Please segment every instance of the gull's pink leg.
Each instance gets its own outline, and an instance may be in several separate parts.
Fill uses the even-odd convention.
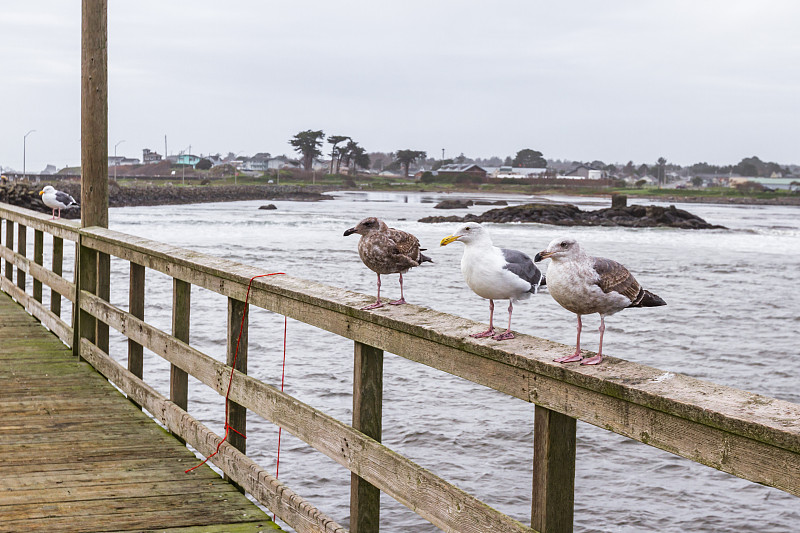
[[[55,208],[52,208],[52,215],[51,220],[55,220],[56,216],[56,212]]]
[[[599,346],[598,352],[596,356],[586,359],[581,362],[582,365],[595,365],[601,363],[603,359],[602,353],[602,349],[603,337],[605,329],[604,321],[604,317],[605,316],[601,315],[601,324],[599,329],[600,333],[600,337]]]
[[[577,332],[576,351],[572,355],[554,359],[555,362],[564,363],[574,362],[581,361],[582,357],[580,347],[580,340],[582,325],[581,315],[577,315]]]
[[[391,305],[399,305],[407,303],[404,299],[403,292],[403,276],[401,272],[400,274],[400,281],[401,297],[399,300],[391,301],[388,303]]]
[[[61,209],[62,208],[58,208],[58,214],[57,219],[60,219],[61,217],[60,213]]]
[[[363,310],[369,310],[379,308],[383,306],[383,303],[381,302],[380,295],[381,281],[380,274],[377,274],[377,300],[375,303],[361,308]]]
[[[492,299],[490,299],[490,316],[489,327],[486,331],[478,333],[470,334],[470,337],[477,338],[483,338],[491,336],[494,334],[493,323],[493,318],[494,304]]]
[[[513,310],[513,305],[510,299],[509,304],[508,312],[509,310],[508,326],[507,330],[501,334],[493,336],[493,339],[500,341],[503,340],[514,339],[514,334],[510,331],[511,322],[511,318]]]

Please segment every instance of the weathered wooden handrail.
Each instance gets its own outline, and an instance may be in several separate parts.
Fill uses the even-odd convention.
[[[353,428],[239,372],[234,373],[230,401],[274,422],[353,472],[351,519],[352,531],[376,531],[375,486],[446,531],[531,531],[380,444],[380,361],[384,350],[462,377],[537,405],[534,438],[533,528],[540,531],[571,531],[575,450],[575,418],[743,478],[800,496],[800,405],[786,402],[613,358],[599,367],[564,367],[551,360],[572,351],[571,347],[522,334],[498,347],[467,337],[477,324],[451,315],[411,305],[371,312],[358,309],[368,300],[364,295],[284,275],[253,280],[249,303],[296,319],[356,341],[356,372]],[[264,272],[253,267],[101,228],[67,231],[60,222],[53,230],[93,251],[131,261],[130,313],[117,308],[92,291],[76,291],[63,279],[8,248],[0,246],[8,274],[10,264],[79,301],[80,310],[126,335],[133,354],[145,347],[167,359],[172,367],[191,375],[224,396],[230,369],[186,344],[187,335],[174,325],[172,336],[144,322],[143,284],[134,286],[146,267],[174,277],[176,288],[196,285],[229,297],[229,339],[236,336],[250,278]],[[123,370],[91,342],[82,339],[80,354],[181,437],[208,455],[210,437],[163,405],[179,407],[181,399],[161,400],[142,388],[140,362],[129,360],[130,372]],[[226,474],[273,510],[290,504],[274,495],[257,495],[268,490],[242,474],[243,463],[226,452],[216,460]],[[0,206],[0,218],[48,232],[50,225],[33,214]],[[329,530],[320,526],[294,526],[295,512],[277,513],[299,531]],[[20,297],[19,288],[0,276],[1,289]],[[190,307],[176,296],[175,310]],[[13,243],[8,227],[6,244]]]

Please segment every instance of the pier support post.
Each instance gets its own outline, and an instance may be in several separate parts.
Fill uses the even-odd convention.
[[[382,430],[382,394],[383,350],[355,341],[354,360],[353,428],[380,442]],[[351,474],[350,529],[351,533],[377,533],[379,529],[380,503],[380,490],[355,474]]]
[[[575,463],[576,451],[576,419],[549,409],[535,405],[532,517],[532,528],[541,533],[571,533],[573,529]]]
[[[14,247],[14,222],[10,219],[6,221],[6,235],[5,246],[9,251],[13,251]],[[13,281],[13,264],[10,260],[5,260],[5,276],[9,281]]]

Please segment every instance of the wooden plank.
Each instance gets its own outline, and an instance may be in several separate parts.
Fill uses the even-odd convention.
[[[383,357],[383,351],[355,341],[354,346],[353,416],[352,427],[377,442],[381,442],[382,428]],[[350,513],[350,533],[378,533],[380,523],[380,490],[352,472],[351,478]]]
[[[63,267],[63,239],[59,237],[53,236],[52,255],[52,272],[60,279],[62,279]],[[60,318],[61,312],[61,299],[62,293],[58,291],[53,285],[48,284],[51,288],[51,312]],[[74,285],[72,299],[74,300]]]
[[[79,242],[78,247],[79,248],[78,285],[76,288],[76,295],[87,292],[93,295],[97,289],[97,256],[98,252],[80,243]],[[78,333],[78,340],[72,349],[81,348],[80,339],[83,338],[94,344],[96,340],[96,318],[83,310],[79,309],[78,327],[76,328]],[[79,350],[76,355],[82,356]]]
[[[135,263],[130,263],[129,290],[129,311],[133,317],[144,319],[145,305],[145,271],[144,267]],[[128,338],[128,370],[141,379],[143,376],[143,346]]]
[[[576,420],[570,417],[543,407],[535,406],[532,507],[532,528],[542,533],[571,533],[573,529],[575,466],[576,446]]]
[[[444,531],[463,532],[484,531],[488,523],[505,531],[530,532],[530,528],[493,509],[481,501],[350,427],[264,383],[235,371],[231,391],[231,399],[286,430],[377,487]],[[150,350],[185,370],[223,396],[226,392],[230,368],[147,324],[89,294],[83,293],[80,298],[86,310],[98,315],[112,327],[133,338]],[[116,376],[112,379],[94,358],[91,363],[123,390],[137,399],[137,391],[128,388],[133,382],[131,376]],[[194,448],[202,449],[182,431],[182,435]],[[241,483],[231,471],[215,462],[232,478]],[[242,484],[252,494],[251,488]]]
[[[92,366],[123,390],[132,396],[134,400],[156,416],[171,432],[179,434],[204,456],[219,452],[209,460],[224,471],[258,501],[267,507],[299,533],[347,533],[344,528],[315,508],[274,477],[269,474],[249,458],[225,441],[220,445],[221,438],[138,378],[134,376],[107,355],[88,342],[84,340],[83,347]],[[214,361],[222,371],[218,376],[221,388],[225,365]]]
[[[34,228],[70,241],[77,241],[79,235],[78,230],[80,226],[76,221],[64,219],[51,220],[50,215],[7,204],[0,204],[0,216],[11,221],[23,224],[29,227]],[[6,246],[11,247],[8,242]]]
[[[38,265],[43,265],[44,234],[41,230],[34,230],[34,263]],[[34,276],[33,281],[33,296],[36,301],[41,302],[42,300],[42,282]]]

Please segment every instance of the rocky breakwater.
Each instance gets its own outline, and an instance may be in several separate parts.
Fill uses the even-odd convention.
[[[688,229],[725,229],[724,226],[712,225],[701,218],[684,210],[678,209],[674,206],[664,207],[651,205],[647,206],[634,205],[625,207],[614,207],[591,211],[584,211],[571,204],[526,204],[490,210],[480,215],[468,214],[462,217],[456,216],[431,216],[420,219],[419,222],[433,223],[438,222],[491,222],[495,223],[526,222],[549,224],[561,226],[611,226],[634,227],[670,227]]]
[[[315,201],[331,198],[320,191],[297,186],[274,185],[204,186],[184,186],[138,184],[129,186],[121,186],[112,181],[109,185],[109,207],[186,204],[248,200],[270,200]],[[41,212],[50,213],[49,209],[42,203],[39,192],[46,184],[13,183],[0,186],[0,201]],[[58,182],[51,185],[71,195],[80,203],[80,182]],[[80,218],[80,208],[72,208],[62,211],[62,218]]]

